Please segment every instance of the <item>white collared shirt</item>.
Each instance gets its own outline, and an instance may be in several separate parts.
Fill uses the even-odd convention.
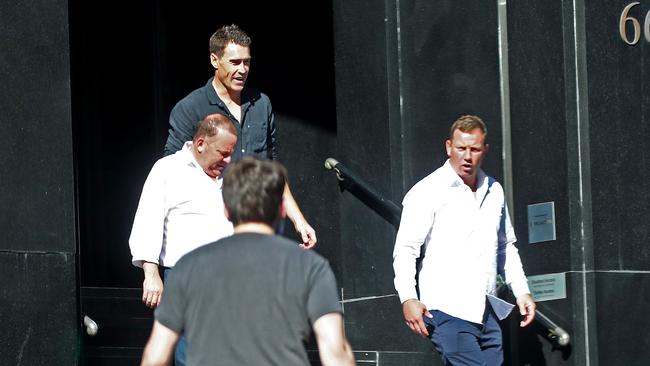
[[[144,184],[129,240],[133,265],[141,267],[144,261],[156,263],[171,268],[185,254],[203,245],[216,241],[233,233],[232,224],[225,218],[222,194],[222,178],[213,179],[207,175],[196,161],[191,151],[192,142],[186,142],[180,151],[160,159],[153,166]]]
[[[393,254],[394,284],[402,303],[409,299],[418,299],[416,288],[416,260],[420,255],[421,249],[425,252],[418,278],[419,300],[430,310],[439,310],[456,317],[475,323],[481,323],[485,308],[486,294],[495,295],[497,267],[516,297],[526,293],[530,293],[515,243],[516,239],[508,214],[501,185],[479,170],[476,194],[464,183],[448,162],[416,184],[405,196],[400,226],[397,235]]]

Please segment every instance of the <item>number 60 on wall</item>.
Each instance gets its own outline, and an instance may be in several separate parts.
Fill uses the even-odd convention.
[[[628,15],[632,8],[640,4],[640,2],[634,2],[627,5],[623,10],[620,17],[619,24],[619,31],[621,39],[626,43],[630,45],[636,45],[640,39],[641,33],[641,25],[637,19]],[[643,31],[644,36],[647,42],[650,42],[650,11],[648,11],[645,17]],[[630,21],[634,29],[633,38],[634,39],[630,40],[630,36],[627,32],[627,23]]]

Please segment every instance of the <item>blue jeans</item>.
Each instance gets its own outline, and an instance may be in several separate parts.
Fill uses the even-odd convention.
[[[483,319],[483,324],[477,324],[451,316],[439,310],[430,310],[433,318],[423,317],[430,335],[430,339],[442,358],[444,365],[449,366],[463,365],[472,366],[498,366],[503,365],[502,333],[496,316],[488,302]]]
[[[178,342],[175,350],[174,363],[175,366],[186,366],[186,355],[187,341],[186,336],[182,335]],[[172,268],[167,267],[163,269],[163,281],[166,281],[167,278],[172,269]]]

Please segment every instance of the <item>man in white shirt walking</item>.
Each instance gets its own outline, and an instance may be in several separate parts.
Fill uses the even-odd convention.
[[[156,308],[160,303],[164,287],[159,271],[159,266],[163,268],[165,278],[178,260],[184,255],[200,246],[216,241],[233,233],[232,225],[225,216],[221,190],[222,184],[221,174],[230,161],[237,139],[237,132],[228,118],[221,114],[211,114],[202,120],[198,126],[192,141],[185,142],[181,150],[172,155],[159,159],[152,168],[144,184],[129,240],[133,264],[143,269],[144,275],[142,300],[149,308]],[[183,364],[185,349],[185,342],[183,338],[177,348],[177,364]]]
[[[448,158],[444,165],[416,184],[406,195],[403,201],[403,211],[393,253],[394,283],[402,304],[406,324],[414,333],[430,338],[446,365],[501,365],[503,361],[501,330],[497,321],[506,317],[510,309],[509,305],[496,297],[496,276],[500,273],[515,295],[522,319],[520,324],[523,328],[534,320],[536,306],[529,289],[515,243],[516,239],[509,217],[501,185],[479,168],[490,146],[486,143],[487,129],[480,117],[467,115],[461,117],[452,125],[446,147]],[[422,252],[423,257],[418,269],[415,263]]]

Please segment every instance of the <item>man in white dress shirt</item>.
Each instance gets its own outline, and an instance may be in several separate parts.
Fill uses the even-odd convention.
[[[171,269],[182,256],[199,247],[216,241],[233,233],[232,225],[225,216],[221,189],[222,185],[221,173],[229,162],[237,140],[237,132],[228,118],[221,114],[211,114],[201,121],[192,140],[185,142],[181,150],[158,160],[152,168],[144,184],[129,240],[133,265],[143,268],[144,275],[142,300],[149,308],[156,308],[160,303],[164,287],[159,271],[160,266],[164,271],[164,278],[168,275]],[[184,365],[185,343],[184,337],[177,346],[176,365]]]
[[[144,272],[143,301],[148,307],[155,308],[160,302],[163,286],[158,267],[171,268],[185,254],[202,245],[210,243],[233,233],[232,224],[225,218],[221,189],[222,181],[220,177],[223,170],[228,163],[237,140],[236,131],[227,117],[220,114],[213,114],[206,117],[200,124],[192,141],[185,142],[183,148],[175,154],[159,159],[152,168],[145,182],[135,217],[129,242],[132,255],[132,262],[135,266],[142,267]]]
[[[406,324],[414,333],[430,338],[446,365],[501,365],[503,361],[501,330],[497,322],[507,316],[511,306],[496,297],[496,276],[500,273],[515,295],[521,318],[520,326],[525,327],[534,320],[536,305],[530,293],[517,249],[514,245],[516,238],[509,218],[502,186],[479,168],[490,146],[485,143],[487,128],[479,116],[461,116],[452,126],[446,148],[448,159],[444,165],[416,184],[406,195],[403,201],[403,211],[393,253],[394,283],[402,304]],[[416,262],[422,252],[423,256],[417,269]]]

